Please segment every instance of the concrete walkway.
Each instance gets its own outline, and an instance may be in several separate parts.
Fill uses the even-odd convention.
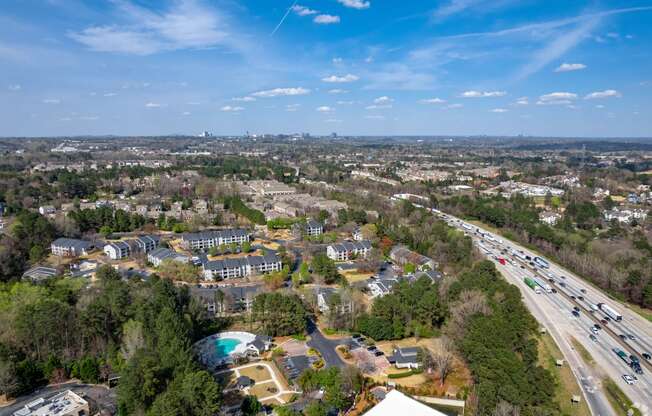
[[[278,392],[272,395],[258,398],[260,402],[271,399],[275,399],[284,405],[286,402],[281,396],[284,394],[300,394],[302,391],[286,390],[282,390],[282,384],[278,379],[274,370],[271,365],[265,362],[257,362],[255,363],[249,364],[230,369],[222,370],[215,374],[220,374],[230,372],[234,372],[236,377],[237,378],[241,376],[240,370],[252,367],[261,366],[265,367],[271,375],[272,379],[260,380],[256,380],[256,384],[263,384],[272,381],[275,383]],[[238,390],[237,387],[223,390],[226,392]],[[245,394],[249,394],[250,388],[248,387],[242,390]],[[236,406],[232,406],[231,408],[236,408]]]

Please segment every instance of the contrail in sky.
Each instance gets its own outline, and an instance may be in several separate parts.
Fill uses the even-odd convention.
[[[270,36],[273,36],[283,23],[284,21],[287,17],[292,9],[296,4],[298,0],[294,0],[294,1],[290,7],[289,7],[284,15],[280,21],[271,33]]]

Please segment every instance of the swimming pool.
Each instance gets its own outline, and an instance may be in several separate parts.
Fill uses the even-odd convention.
[[[233,338],[219,338],[215,340],[215,354],[217,359],[222,359],[230,356],[242,342],[241,340]]]

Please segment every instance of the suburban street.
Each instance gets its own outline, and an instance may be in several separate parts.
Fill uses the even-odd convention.
[[[644,374],[635,376],[639,379],[633,384],[627,384],[621,377],[625,374],[634,375],[633,370],[625,365],[611,349],[616,348],[635,351],[640,358],[642,353],[651,351],[652,324],[581,279],[560,266],[550,262],[550,268],[543,272],[539,269],[533,268],[510,254],[514,250],[521,250],[529,254],[529,250],[495,235],[491,235],[487,230],[446,215],[449,224],[459,228],[471,236],[482,253],[495,262],[499,271],[521,290],[525,304],[535,317],[549,332],[561,350],[579,383],[594,415],[610,415],[614,413],[601,388],[601,380],[607,375],[621,388],[644,415],[650,415],[652,398],[652,382],[648,364],[641,358]],[[592,333],[591,328],[602,316],[601,312],[591,313],[591,304],[606,303],[617,309],[623,316],[623,322],[609,321],[608,327],[597,332],[595,342],[589,338]],[[524,277],[535,277],[548,283],[552,279],[551,285],[557,289],[557,293],[537,293],[524,283]],[[573,347],[570,341],[571,337],[576,339],[587,349],[596,363],[592,366],[584,363],[579,354]],[[578,317],[573,316],[573,307],[578,307],[581,312]],[[496,259],[500,257],[511,259],[503,265]],[[626,338],[626,334],[632,334],[634,339]],[[483,233],[473,232],[478,228]],[[622,333],[626,341],[619,338]]]
[[[307,343],[308,346],[317,350],[321,353],[323,359],[327,367],[333,366],[342,368],[346,365],[340,358],[335,349],[336,347],[345,342],[326,339],[313,320],[309,320],[308,325],[308,334],[311,338]]]

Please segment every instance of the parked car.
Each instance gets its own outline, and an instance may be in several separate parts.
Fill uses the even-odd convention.
[[[384,352],[380,350],[376,350],[374,353],[374,354],[377,358],[379,356],[383,356],[384,354]]]

